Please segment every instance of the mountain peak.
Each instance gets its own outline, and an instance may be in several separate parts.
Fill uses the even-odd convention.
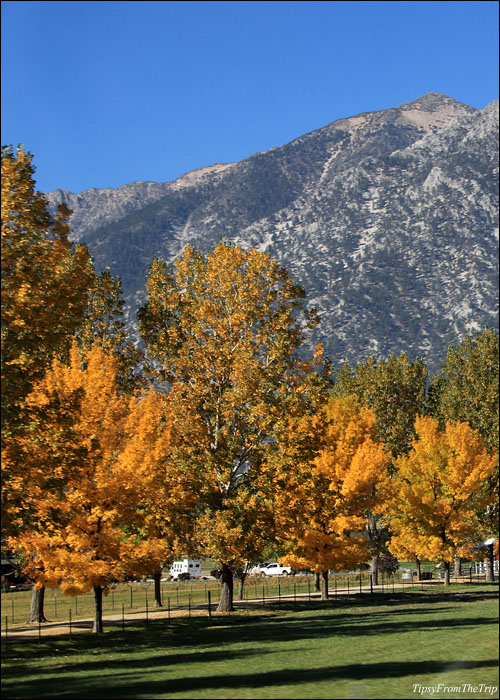
[[[417,108],[428,111],[433,111],[440,110],[446,106],[455,106],[466,109],[466,111],[478,111],[474,108],[469,106],[454,99],[443,93],[429,92],[414,100],[403,104],[399,107],[406,109],[409,108]]]

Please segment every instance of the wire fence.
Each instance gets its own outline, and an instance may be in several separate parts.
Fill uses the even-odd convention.
[[[161,584],[161,607],[155,599],[153,585],[148,583],[121,584],[111,589],[103,599],[103,620],[106,625],[123,628],[139,623],[147,625],[156,620],[168,620],[174,617],[187,616],[211,616],[215,614],[220,598],[221,584],[217,581],[193,581],[189,582]],[[37,635],[40,640],[46,634],[67,633],[70,638],[78,631],[91,629],[95,610],[94,593],[71,597],[64,595],[59,591],[46,590],[43,610],[47,621],[28,625],[26,621],[29,615],[31,596],[31,591],[2,593],[2,608],[3,618],[2,643],[7,647],[9,638]],[[240,597],[237,586],[234,592],[234,605],[237,610],[244,612],[271,605],[280,606],[321,600],[321,593],[315,587],[315,575],[300,576],[248,577]],[[406,569],[391,575],[379,572],[378,583],[368,571],[330,574],[328,597],[334,600],[340,597],[402,592],[420,589],[431,583],[442,583],[443,572],[423,570],[420,581],[415,570]],[[463,583],[480,583],[485,581],[485,576],[472,567],[462,570],[460,579],[455,579],[451,571],[451,579]]]

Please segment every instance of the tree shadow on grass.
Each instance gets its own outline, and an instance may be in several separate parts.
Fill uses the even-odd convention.
[[[497,598],[494,593],[475,595],[471,593],[458,601],[445,595],[424,595],[386,596],[382,607],[382,600],[354,599],[350,601],[321,601],[312,607],[306,602],[288,609],[281,606],[268,607],[263,614],[216,616],[212,618],[176,618],[172,620],[157,620],[147,628],[143,625],[127,627],[124,634],[116,628],[101,636],[77,635],[70,644],[67,636],[25,639],[9,646],[20,656],[30,656],[29,647],[40,657],[51,654],[53,649],[68,644],[82,653],[102,648],[111,651],[115,648],[123,652],[141,649],[157,649],[163,645],[168,649],[178,649],[229,645],[236,642],[257,644],[327,637],[352,637],[418,631],[475,627],[494,623],[489,617],[454,617],[452,602],[472,602]],[[436,611],[441,614],[436,618]]]
[[[404,592],[375,592],[371,594],[366,591],[362,594],[339,594],[336,598],[333,592],[328,600],[324,601],[318,598],[314,598],[310,601],[306,599],[299,599],[282,598],[280,602],[275,600],[266,603],[265,609],[270,610],[295,611],[313,609],[318,610],[335,604],[340,605],[348,605],[352,607],[370,607],[386,605],[397,607],[410,604],[418,606],[426,606],[442,603],[462,603],[493,600],[498,598],[498,586],[489,590],[471,591],[456,591],[452,590],[440,591],[435,589],[424,591],[419,590]],[[254,603],[254,607],[260,607],[258,603]]]
[[[449,662],[428,660],[416,662],[389,662],[354,664],[307,669],[291,668],[263,672],[232,675],[205,675],[159,680],[147,680],[141,671],[136,679],[129,673],[115,674],[104,681],[101,673],[83,677],[75,676],[71,679],[71,690],[67,689],[68,679],[57,685],[57,680],[48,693],[40,695],[40,688],[31,687],[28,680],[21,694],[13,695],[8,692],[3,693],[5,698],[34,697],[55,697],[71,700],[104,697],[98,694],[105,692],[105,698],[167,697],[175,693],[204,692],[209,697],[218,697],[212,694],[223,689],[238,691],[249,688],[255,691],[278,686],[298,686],[311,683],[332,682],[343,680],[362,680],[399,678],[421,676],[425,677],[431,674],[440,674],[446,672],[449,666]],[[469,669],[497,667],[498,663],[495,658],[481,661],[465,660],[461,662],[460,668]]]
[[[449,662],[356,664],[313,670],[292,669],[244,675],[241,681],[232,677],[214,675],[206,677],[174,679],[167,684],[158,681],[144,682],[148,674],[175,673],[175,666],[201,663],[209,671],[212,664],[219,661],[234,661],[275,652],[283,641],[292,643],[291,653],[295,655],[301,651],[293,643],[323,638],[352,640],[354,650],[357,636],[410,633],[414,631],[443,631],[494,624],[489,617],[453,617],[453,601],[470,603],[497,598],[496,593],[490,591],[456,595],[398,594],[394,599],[389,595],[385,595],[382,608],[382,596],[358,598],[343,602],[321,601],[312,608],[306,601],[296,615],[285,614],[283,607],[268,609],[263,614],[214,616],[211,620],[207,618],[176,618],[170,621],[159,620],[147,627],[139,625],[128,628],[125,633],[116,628],[102,636],[78,635],[69,641],[68,636],[26,639],[8,646],[4,679],[17,691],[15,697],[99,697],[97,692],[88,692],[71,681],[72,693],[68,691],[68,678],[80,679],[85,688],[105,688],[107,697],[142,697],[143,691],[153,698],[155,691],[171,693],[189,690],[253,687],[257,684],[274,685],[307,682],[295,679],[359,679],[430,673],[434,667],[441,672]],[[34,667],[32,661],[37,656],[39,660],[47,659],[46,668]],[[490,663],[470,661],[470,668]],[[235,643],[251,645],[245,649],[234,648]],[[5,697],[9,697],[10,688],[6,687]],[[440,617],[431,614],[439,609]],[[353,675],[356,668],[361,675]],[[29,678],[38,675],[37,681]]]
[[[74,679],[81,677],[85,687],[99,677],[103,686],[107,688],[109,683],[111,687],[116,683],[121,686],[121,677],[129,679],[136,674],[140,675],[158,671],[172,669],[176,666],[192,663],[212,664],[220,661],[229,662],[264,653],[262,649],[250,650],[233,650],[226,648],[215,650],[205,650],[197,652],[171,653],[167,649],[162,653],[132,660],[124,659],[123,650],[106,650],[89,661],[65,663],[62,658],[59,666],[53,653],[54,662],[43,670],[37,669],[38,680],[34,681],[29,678],[34,669],[27,664],[17,663],[2,673],[4,685],[8,684],[2,691],[2,697],[49,697],[53,695],[59,697],[68,697],[68,679],[71,678],[71,687],[74,687]],[[46,689],[50,684],[50,692],[41,695],[41,682]],[[115,653],[123,658],[109,659]],[[87,697],[98,698],[103,696],[95,694]],[[61,655],[69,650],[61,648]],[[16,695],[8,694],[15,688]],[[120,674],[120,669],[128,669]]]
[[[384,634],[441,631],[495,624],[489,617],[453,618],[447,615],[440,619],[393,619],[393,613],[345,614],[327,611],[326,615],[310,614],[299,618],[282,615],[247,618],[241,617],[218,618],[211,624],[204,620],[175,620],[173,624],[147,633],[141,628],[129,629],[125,634],[115,631],[103,636],[85,635],[72,640],[48,638],[41,643],[32,639],[9,647],[6,662],[21,653],[12,672],[19,674],[24,671],[29,675],[30,658],[54,658],[63,653],[69,658],[64,664],[64,672],[96,671],[101,666],[109,671],[121,668],[125,654],[151,653],[142,660],[134,658],[131,663],[150,668],[160,666],[220,660],[271,653],[277,644],[326,638],[351,640],[355,644],[356,637],[379,636]],[[77,660],[72,664],[70,658],[83,654],[96,654],[88,661]],[[237,644],[250,644],[252,649],[238,650],[230,648]],[[4,677],[9,675],[8,662]],[[443,615],[450,611],[442,608]],[[118,656],[114,659],[109,658],[114,654]]]

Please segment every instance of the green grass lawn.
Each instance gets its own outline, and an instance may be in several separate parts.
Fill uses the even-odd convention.
[[[498,698],[498,585],[456,585],[445,591],[442,586],[428,586],[424,590],[357,596],[327,601],[282,602],[280,607],[244,610],[228,615],[160,620],[124,630],[113,627],[97,638],[90,633],[79,633],[70,641],[67,635],[9,642],[4,658],[2,678],[3,698],[312,698],[372,698],[471,697]],[[430,688],[440,688],[440,692],[423,692]]]

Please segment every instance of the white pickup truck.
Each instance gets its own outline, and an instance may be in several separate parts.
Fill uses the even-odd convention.
[[[294,573],[291,567],[283,566],[278,563],[270,563],[260,569],[260,574],[268,576],[278,575],[287,576]]]

